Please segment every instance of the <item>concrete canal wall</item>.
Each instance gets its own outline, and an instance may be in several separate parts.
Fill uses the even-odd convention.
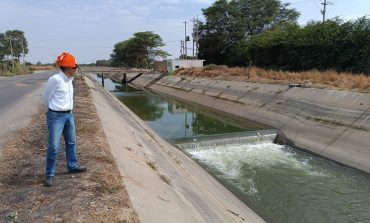
[[[142,87],[150,85],[149,89],[156,92],[221,111],[242,119],[249,119],[269,125],[282,131],[286,137],[286,143],[295,147],[315,153],[341,163],[370,173],[370,94],[344,91],[297,87],[290,87],[286,85],[278,85],[219,80],[208,78],[203,78],[172,76],[167,76],[154,83],[153,82],[160,74],[146,74],[135,80],[133,84]],[[116,75],[116,79],[123,78]]]
[[[244,222],[261,223],[265,221],[195,162],[178,149],[164,140],[142,120],[116,98],[93,81],[87,78],[86,82],[90,88],[93,100],[107,139],[116,163],[122,174],[122,179],[130,197],[133,207],[138,214],[141,223],[161,223],[165,222],[188,223],[205,223]]]

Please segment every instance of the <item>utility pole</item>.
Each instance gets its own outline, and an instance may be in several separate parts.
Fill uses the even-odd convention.
[[[196,48],[196,59],[198,59],[199,42],[199,23],[198,16],[197,14],[196,23],[196,40],[195,38],[196,44],[195,43]]]
[[[193,25],[193,31],[192,35],[193,39],[193,59],[199,59],[197,58],[198,54],[198,32],[199,26],[198,15],[197,17],[192,19]]]
[[[9,38],[10,48],[12,63],[12,68],[14,71],[15,67],[14,62],[13,51],[12,46],[11,35]],[[7,37],[5,34],[5,39]]]
[[[196,39],[195,34],[196,36],[195,30],[196,22],[195,18],[191,21],[193,21],[193,31],[192,35],[193,39],[192,43],[193,41],[192,54],[192,58],[194,61],[195,55],[195,37]]]
[[[180,42],[181,46],[180,51],[180,60],[182,56],[183,58],[184,56],[184,42],[182,39]]]
[[[22,47],[23,61],[23,65],[25,65],[25,56],[24,43],[23,44],[24,38],[22,38],[21,43]]]
[[[193,22],[193,27],[192,36],[193,40],[192,43],[193,41],[192,54],[192,59],[194,59],[194,57],[195,51],[194,53],[195,45],[195,19],[194,17],[191,21]]]
[[[321,3],[324,7],[322,11],[321,9],[321,12],[323,16],[323,23],[325,23],[326,10],[326,6],[330,3],[326,2],[328,1],[326,0],[323,1],[325,2]]]
[[[185,51],[184,49],[185,55],[185,60],[187,60],[187,38],[186,27],[187,21],[182,22],[185,24],[185,34],[184,45]]]

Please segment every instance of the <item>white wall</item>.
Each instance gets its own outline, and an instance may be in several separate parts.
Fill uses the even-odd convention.
[[[168,61],[168,69],[169,71],[173,71],[180,68],[186,68],[199,67],[203,67],[203,64],[204,60],[183,60],[176,59]]]

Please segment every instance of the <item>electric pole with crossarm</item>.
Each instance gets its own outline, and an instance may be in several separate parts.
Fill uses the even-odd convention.
[[[324,7],[322,11],[321,9],[321,12],[323,16],[323,23],[325,23],[326,15],[326,6],[331,4],[329,3],[331,2],[329,2],[326,0],[323,1],[325,2],[321,3],[323,6]]]

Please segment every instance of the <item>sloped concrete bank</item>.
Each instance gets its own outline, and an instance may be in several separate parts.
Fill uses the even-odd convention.
[[[113,155],[121,173],[131,201],[135,210],[138,214],[140,222],[160,223],[169,222],[195,222],[203,223],[210,222],[214,223],[233,222],[251,222],[255,223],[266,222],[254,212],[195,162],[169,143],[164,140],[143,121],[112,95],[90,79],[86,78],[86,82],[91,89],[92,97]]]
[[[281,130],[286,135],[287,143],[292,146],[315,153],[335,161],[361,170],[370,173],[370,94],[353,92],[288,86],[231,81],[216,80],[209,78],[181,77],[177,76],[167,76],[153,83],[160,74],[146,74],[135,80],[133,84],[142,87],[146,87],[156,92],[221,111],[243,119],[249,119],[266,124]]]

